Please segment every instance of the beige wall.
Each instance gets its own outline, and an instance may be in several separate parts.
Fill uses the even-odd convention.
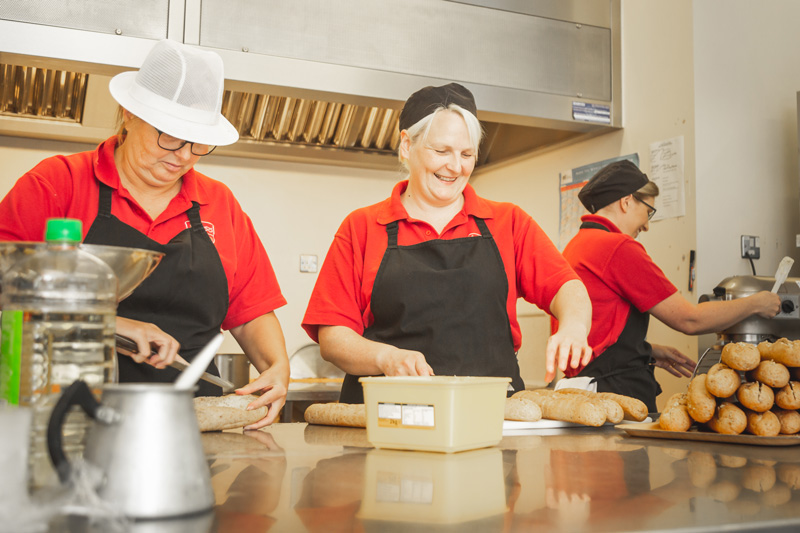
[[[516,202],[532,215],[554,241],[558,239],[559,194],[558,185],[559,172],[620,155],[639,153],[641,167],[646,173],[650,170],[649,144],[683,135],[685,150],[685,182],[688,192],[694,188],[694,103],[693,94],[691,2],[684,0],[671,2],[622,2],[622,18],[623,130],[618,131],[482,173],[475,177],[474,184],[479,193],[489,198]],[[649,232],[641,236],[640,240],[657,263],[687,299],[696,300],[697,295],[687,292],[689,251],[695,247],[695,212],[693,194],[687,194],[686,216],[653,223]],[[544,375],[544,358],[546,317],[532,310],[522,319],[523,343],[519,356],[526,383],[534,384]],[[676,333],[653,318],[649,336],[651,342],[675,346],[688,355],[696,356],[696,339]],[[686,384],[658,369],[656,375],[666,392],[659,400]]]

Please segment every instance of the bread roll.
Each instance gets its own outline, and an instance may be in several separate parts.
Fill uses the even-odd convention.
[[[507,398],[505,406],[505,420],[520,421],[539,421],[542,417],[542,411],[538,404],[526,398]]]
[[[687,458],[687,467],[691,482],[695,487],[702,488],[707,488],[715,481],[717,474],[717,467],[714,457],[710,453],[698,451],[692,451]]]
[[[758,348],[753,344],[742,342],[736,343],[729,343],[724,346],[721,353],[721,362],[736,370],[744,371],[748,371],[757,367],[761,360],[761,356]]]
[[[305,421],[311,424],[366,428],[365,404],[329,403],[320,403],[310,405],[306,410],[304,414]]]
[[[777,417],[781,426],[780,431],[781,434],[792,435],[800,432],[800,413],[794,410],[787,410],[776,407],[773,407],[773,411]]]
[[[687,409],[689,414],[695,421],[703,423],[707,422],[715,415],[716,402],[713,395],[709,393],[706,386],[707,374],[701,374],[694,377],[689,384],[687,396]]]
[[[781,463],[776,466],[776,473],[779,480],[793,490],[800,490],[800,464],[794,463]]]
[[[744,412],[737,406],[729,402],[723,402],[717,408],[713,417],[708,421],[707,425],[711,430],[721,434],[739,434],[743,432],[747,425],[747,418]]]
[[[709,393],[718,398],[727,398],[733,395],[737,390],[741,383],[740,375],[734,370],[723,363],[717,363],[708,370],[706,382],[706,387]]]
[[[763,465],[750,464],[743,470],[741,482],[743,487],[754,492],[764,492],[772,489],[775,484],[777,478],[775,468]]]
[[[717,457],[719,465],[723,467],[730,468],[741,468],[747,464],[747,458],[740,456],[735,456],[724,454],[719,454]]]
[[[688,431],[692,425],[693,421],[688,412],[687,407],[687,393],[676,393],[668,400],[664,410],[659,417],[659,428],[669,431]]]
[[[268,407],[262,407],[249,411],[245,410],[248,405],[259,397],[252,395],[240,395],[232,394],[218,397],[198,397],[193,399],[195,412],[201,432],[213,431],[240,428],[259,421],[267,415]]]
[[[770,344],[766,341],[759,344],[759,350],[762,358],[772,360],[782,364],[788,367],[800,367],[800,344],[796,341],[791,341],[785,338],[781,338],[774,343]]]
[[[568,422],[597,427],[602,426],[606,420],[606,412],[603,406],[589,398],[574,394],[557,394],[552,391],[535,391],[520,391],[514,394],[514,398],[522,397],[533,401],[540,406],[543,418]]]
[[[782,364],[772,360],[762,360],[757,368],[748,373],[748,377],[753,381],[757,381],[773,388],[781,388],[787,385],[790,379],[790,374],[788,368]]]
[[[767,507],[777,507],[788,503],[792,497],[791,489],[787,486],[783,484],[776,484],[772,488],[762,493],[761,498],[762,503]]]
[[[729,502],[735,500],[739,495],[741,491],[741,488],[739,484],[729,480],[722,480],[714,483],[708,487],[708,496],[717,501],[722,502]]]
[[[760,412],[746,411],[747,421],[746,431],[754,435],[761,436],[776,436],[780,434],[781,426],[780,422],[776,414],[771,411]]]
[[[759,382],[742,383],[737,392],[737,399],[743,406],[753,411],[762,412],[769,410],[773,406],[775,399],[775,395],[771,388]]]
[[[790,410],[795,410],[800,409],[800,382],[794,381],[790,381],[787,385],[779,390],[775,395],[775,404],[780,408]]]

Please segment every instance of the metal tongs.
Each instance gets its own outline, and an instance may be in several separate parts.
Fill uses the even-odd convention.
[[[205,371],[199,378],[203,380],[218,386],[222,387],[223,391],[234,390],[236,387],[230,382]],[[117,346],[132,353],[137,353],[139,352],[137,343],[131,339],[116,333],[115,337]],[[180,371],[186,369],[189,365],[183,361],[175,360],[169,366]],[[151,348],[151,355],[158,354],[157,350]]]

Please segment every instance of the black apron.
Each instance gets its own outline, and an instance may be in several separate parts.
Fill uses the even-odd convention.
[[[387,225],[388,246],[376,275],[371,300],[374,323],[363,332],[365,338],[397,347],[421,352],[436,375],[483,376],[511,377],[514,390],[524,390],[514,349],[507,309],[508,281],[500,253],[488,228],[482,219],[474,218],[482,236],[446,240],[438,239],[407,246],[397,245],[398,220]],[[344,403],[363,403],[363,390],[357,376],[347,374],[344,379],[340,400]]]
[[[654,361],[652,357],[652,347],[646,340],[649,323],[649,313],[642,313],[631,304],[628,319],[617,341],[587,365],[578,375],[594,377],[597,384],[597,392],[611,392],[637,398],[647,405],[649,412],[657,412],[656,397],[661,393],[661,389],[654,376]],[[609,231],[605,226],[592,222],[585,222],[579,227],[582,229],[589,228]]]
[[[198,202],[185,212],[192,226],[177,235],[168,243],[162,245],[111,215],[112,188],[100,183],[98,214],[84,240],[85,243],[141,248],[166,253],[160,263],[150,276],[127,298],[118,304],[117,316],[154,324],[180,342],[180,355],[190,362],[203,347],[219,332],[228,308],[228,294],[227,279],[218,253],[201,222]],[[131,357],[117,354],[120,382],[174,382],[179,372],[171,367],[160,370],[144,363],[136,363]],[[220,396],[222,388],[200,380],[196,396]],[[215,375],[220,375],[213,361],[207,371]]]

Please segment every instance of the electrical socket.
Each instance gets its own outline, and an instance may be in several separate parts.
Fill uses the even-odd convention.
[[[760,240],[759,236],[743,235],[741,237],[741,257],[743,258],[760,259]]]
[[[301,254],[300,257],[300,272],[314,273],[317,272],[317,266],[318,264],[317,255]]]

